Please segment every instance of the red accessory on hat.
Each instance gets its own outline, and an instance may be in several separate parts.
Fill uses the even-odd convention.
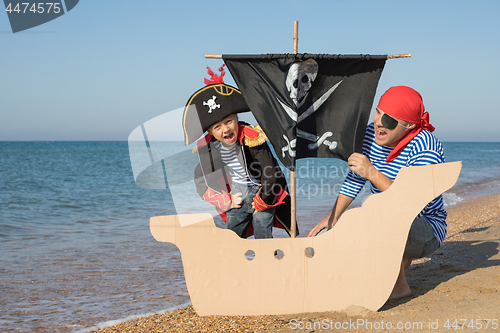
[[[224,68],[225,64],[223,64],[219,69],[220,75],[215,74],[211,69],[210,67],[207,67],[208,74],[211,76],[211,79],[204,79],[204,83],[207,85],[213,84],[224,83],[223,81],[223,77],[225,74]]]
[[[396,158],[412,139],[416,136],[423,130],[434,131],[435,129],[429,122],[429,114],[426,112],[421,95],[415,90],[406,86],[396,86],[388,89],[381,97],[377,108],[395,118],[416,124],[415,128],[414,128],[406,134],[388,156],[385,162],[391,162]]]

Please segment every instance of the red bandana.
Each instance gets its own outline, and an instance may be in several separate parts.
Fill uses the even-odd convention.
[[[412,88],[405,86],[396,86],[388,89],[381,97],[377,107],[385,113],[395,118],[417,124],[415,128],[408,132],[401,140],[388,156],[385,162],[391,162],[396,158],[412,139],[416,136],[423,130],[427,130],[431,132],[435,129],[429,122],[429,114],[425,110],[422,98],[420,94]]]

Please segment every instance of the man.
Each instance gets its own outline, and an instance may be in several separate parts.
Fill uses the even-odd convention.
[[[429,116],[425,109],[420,94],[412,88],[404,86],[396,86],[389,89],[382,96],[376,110],[373,123],[368,125],[365,135],[363,146],[363,154],[353,153],[348,160],[350,171],[343,184],[339,195],[330,215],[318,223],[309,233],[309,237],[314,236],[324,229],[331,229],[337,222],[340,217],[357,195],[367,180],[371,182],[371,193],[381,193],[390,187],[397,174],[402,167],[444,163],[445,159],[440,141],[431,133],[435,129],[429,122]],[[445,221],[447,214],[443,207],[442,196],[439,196],[427,205],[412,223],[402,261],[398,278],[390,298],[396,299],[410,296],[411,292],[405,277],[405,271],[411,263],[412,259],[427,256],[439,248],[446,234],[447,225]]]

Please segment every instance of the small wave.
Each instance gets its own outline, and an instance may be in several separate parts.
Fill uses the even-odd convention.
[[[13,225],[5,223],[1,223],[0,226],[0,231],[5,230],[7,231],[12,230],[24,230],[29,229],[24,226],[20,225]]]
[[[484,195],[495,194],[500,193],[500,179],[494,178],[486,178],[479,181],[469,182],[463,182],[457,185],[453,188],[453,192],[458,196],[465,199],[466,198]]]
[[[444,207],[450,207],[455,205],[463,201],[464,199],[456,194],[451,192],[449,193],[444,193],[443,196]]]
[[[92,327],[73,332],[74,333],[86,333],[97,330],[118,325],[119,324],[136,319],[144,317],[151,316],[157,314],[161,315],[166,313],[190,306],[192,302],[188,302],[180,305],[155,312],[151,312],[143,314],[137,315],[132,315],[122,319],[112,320],[104,322]]]
[[[83,208],[82,206],[67,204],[57,204],[59,205],[55,205],[51,208],[56,209],[79,209]]]
[[[90,224],[93,222],[86,220],[77,220],[76,223],[79,224]]]

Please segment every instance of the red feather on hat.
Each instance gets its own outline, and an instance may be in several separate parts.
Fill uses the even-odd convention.
[[[224,83],[223,81],[223,77],[225,74],[224,68],[225,64],[223,64],[219,69],[219,70],[221,74],[219,75],[215,74],[211,69],[210,67],[207,67],[207,71],[208,73],[211,77],[211,79],[204,79],[204,83],[207,85],[213,84]]]

